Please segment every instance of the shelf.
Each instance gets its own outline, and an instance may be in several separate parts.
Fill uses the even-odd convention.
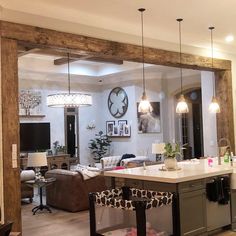
[[[43,118],[46,116],[44,115],[19,115],[21,119],[22,118]]]

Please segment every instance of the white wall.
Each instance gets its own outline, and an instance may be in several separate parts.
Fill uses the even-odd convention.
[[[102,100],[101,93],[97,92],[97,93],[93,92],[92,95],[93,102],[92,106],[79,108],[79,136],[80,160],[81,164],[86,164],[93,163],[92,154],[91,156],[90,150],[88,147],[89,141],[95,137],[95,133],[96,135],[100,130],[104,131],[105,130],[100,128],[103,126],[103,115],[101,107],[102,105]],[[94,127],[96,128],[91,130],[87,129],[87,126],[92,123],[94,123],[96,127]]]
[[[48,94],[56,93],[58,91],[52,90],[41,89],[35,88],[35,91],[40,91],[42,96],[42,102],[40,107],[41,108],[36,110],[38,111],[31,114],[38,114],[45,115],[45,117],[41,118],[20,118],[20,122],[22,123],[45,122],[50,122],[51,150],[53,146],[53,142],[58,141],[60,145],[65,145],[65,138],[63,134],[64,134],[64,109],[62,108],[50,108],[46,106],[46,98]],[[20,112],[20,114],[25,114],[22,112]],[[30,85],[30,89],[33,89]],[[25,90],[28,87],[24,87]]]
[[[202,105],[203,123],[203,127],[204,155],[207,156],[216,156],[217,154],[217,133],[216,118],[216,114],[213,114],[209,113],[209,104],[211,103],[212,95],[213,97],[213,93],[212,86],[213,88],[214,75],[212,75],[212,72],[208,72],[202,71],[204,72],[201,72],[202,95]]]
[[[120,83],[116,86],[121,86],[126,92],[128,96],[129,104],[128,109],[126,113],[122,118],[118,119],[112,117],[107,107],[107,99],[110,92],[117,84],[113,84],[108,86],[104,86],[104,90],[102,96],[103,111],[104,117],[103,126],[105,131],[106,125],[106,121],[114,120],[118,125],[118,120],[127,120],[129,125],[131,125],[131,138],[112,138],[111,155],[121,155],[127,153],[131,153],[137,155],[147,155],[151,157],[155,156],[151,154],[151,148],[152,144],[156,141],[163,141],[163,128],[166,122],[165,115],[163,112],[162,94],[162,80],[158,79],[152,80],[150,79],[146,81],[147,88],[146,92],[149,99],[151,101],[161,102],[160,106],[161,118],[161,133],[138,133],[137,112],[137,104],[140,100],[142,95],[142,86],[141,81],[135,82],[132,81],[130,85]]]
[[[162,142],[170,142],[179,141],[179,131],[175,129],[177,120],[175,110],[176,103],[174,95],[180,91],[179,86],[179,80],[175,78],[171,79],[150,79],[146,80],[147,94],[150,101],[160,101],[161,123],[161,133],[148,133],[142,134],[138,133],[137,112],[137,102],[139,102],[142,94],[142,87],[141,80],[119,82],[119,83],[96,85],[87,85],[83,84],[83,90],[92,94],[93,100],[93,105],[89,107],[81,107],[79,110],[79,132],[80,160],[82,164],[88,164],[94,162],[88,146],[89,141],[95,137],[95,134],[101,130],[106,134],[106,121],[115,120],[117,125],[119,120],[127,120],[129,125],[131,125],[131,138],[112,138],[112,143],[109,155],[121,155],[127,153],[132,153],[136,155],[147,155],[153,158],[155,157],[151,153],[151,144],[157,141]],[[48,108],[46,105],[46,95],[60,91],[65,91],[65,84],[47,82],[35,81],[23,79],[20,83],[20,89],[27,89],[38,90],[42,92],[42,107],[40,113],[45,115],[45,118],[35,119],[21,119],[21,122],[50,122],[51,126],[51,144],[57,140],[63,145],[65,144],[64,133],[64,112],[63,108]],[[118,86],[122,87],[126,92],[128,96],[129,104],[127,112],[122,118],[118,119],[113,118],[108,110],[107,103],[108,95],[113,88]],[[201,86],[201,79],[199,74],[192,76],[188,76],[184,78],[184,89]],[[202,80],[204,86],[202,91],[203,97],[203,104],[208,103],[207,98],[209,94],[208,88],[212,85],[204,82],[210,80]],[[81,91],[81,85],[77,84],[73,84],[72,89]],[[209,136],[206,136],[205,144],[212,143],[214,133],[209,141]],[[87,129],[88,124],[95,123],[96,128],[91,130]],[[208,124],[204,121],[203,126],[205,131],[207,128]],[[206,115],[203,119],[208,121]],[[206,151],[208,156],[210,152]],[[209,133],[204,131],[205,134]]]
[[[56,93],[59,91],[64,91],[64,85],[59,83],[54,84],[45,82],[44,83],[31,80],[20,80],[20,89],[27,89],[31,90],[40,91],[42,95],[42,103],[39,110],[37,108],[37,114],[41,114],[46,116],[43,118],[20,118],[20,122],[50,122],[51,132],[51,148],[53,148],[53,142],[58,141],[60,145],[65,145],[64,124],[64,108],[53,108],[47,107],[46,102],[46,98],[48,94]],[[95,134],[100,130],[102,117],[99,112],[101,104],[101,99],[100,92],[92,91],[90,93],[92,96],[93,101],[93,105],[89,107],[83,107],[79,108],[79,123],[80,137],[79,141],[80,145],[80,156],[82,164],[86,164],[91,163],[91,158],[90,151],[88,148],[88,144],[90,139],[94,138]],[[85,127],[92,122],[96,123],[96,128],[92,130],[89,130]]]

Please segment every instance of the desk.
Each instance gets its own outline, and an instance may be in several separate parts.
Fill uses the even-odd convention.
[[[42,178],[44,179],[35,180],[31,180],[24,182],[27,184],[33,187],[35,184],[38,188],[40,193],[40,205],[37,206],[32,209],[33,215],[35,215],[37,211],[45,209],[51,213],[51,208],[50,210],[49,206],[43,204],[42,196],[43,188],[51,184],[56,181],[56,178],[45,178],[47,179]]]

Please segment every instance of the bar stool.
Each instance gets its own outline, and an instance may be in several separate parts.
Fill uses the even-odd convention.
[[[0,236],[9,236],[11,231],[12,225],[14,223],[10,222],[2,225],[0,223]]]
[[[103,234],[98,233],[96,229],[96,220],[95,205],[108,207],[120,209],[125,210],[130,210],[135,211],[136,216],[137,236],[146,236],[146,210],[159,207],[166,205],[171,205],[174,199],[174,194],[170,192],[161,192],[145,190],[138,189],[134,188],[130,188],[125,186],[125,187],[110,190],[106,190],[101,192],[89,193],[89,200],[90,210],[89,208],[90,216],[90,236],[103,236]],[[174,229],[174,223],[173,226]]]

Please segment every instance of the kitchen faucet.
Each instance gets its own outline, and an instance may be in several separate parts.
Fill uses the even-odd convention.
[[[218,145],[218,165],[221,165],[221,150],[223,147],[225,148],[225,152],[226,152],[228,148],[229,150],[229,156],[231,153],[231,146],[230,142],[228,138],[221,138],[220,140],[219,138]],[[221,146],[223,141],[224,143],[225,141],[226,145],[227,146]],[[232,158],[230,158],[231,165],[233,164],[232,162]],[[225,154],[224,152],[223,156]]]

